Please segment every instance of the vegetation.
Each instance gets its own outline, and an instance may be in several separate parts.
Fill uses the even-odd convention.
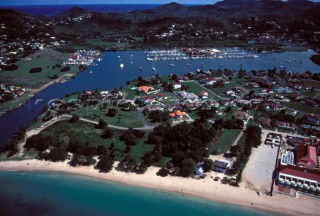
[[[31,68],[29,71],[29,73],[38,73],[42,71],[42,68],[41,67],[37,67],[35,68]]]
[[[253,147],[257,148],[261,143],[261,128],[256,126],[248,126],[244,134],[245,139],[240,140],[237,145],[239,146],[237,147],[233,147],[231,151],[234,155],[238,155],[236,160],[232,165],[231,173],[236,174],[237,174],[237,178],[235,183],[237,186],[240,181],[241,183],[241,178],[242,172],[246,165],[248,161],[251,154],[252,150]]]

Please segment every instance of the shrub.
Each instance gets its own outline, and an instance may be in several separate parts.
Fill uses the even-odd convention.
[[[163,177],[167,176],[170,172],[169,170],[163,167],[156,173],[158,177],[159,176]]]
[[[117,113],[118,112],[114,109],[109,109],[107,115],[107,116],[111,117],[115,117]]]
[[[108,138],[107,139],[112,137],[113,135],[113,130],[109,128],[106,128],[103,132],[101,136],[104,138]]]
[[[73,115],[69,120],[70,123],[74,123],[78,121],[79,120],[79,116],[77,115]]]
[[[65,72],[70,71],[70,67],[68,66],[63,67],[60,71],[61,72]]]
[[[34,67],[36,68],[31,68],[29,71],[29,73],[38,73],[42,71],[42,68],[40,67]]]

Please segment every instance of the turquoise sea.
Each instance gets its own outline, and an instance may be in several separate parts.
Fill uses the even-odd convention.
[[[276,214],[238,206],[209,201],[179,194],[152,190],[124,185],[85,177],[59,173],[37,172],[0,172],[0,183],[1,187],[0,198],[0,215],[5,216],[13,216],[17,215],[21,216],[28,215],[36,216],[41,215],[50,215],[54,216],[61,215],[89,215],[128,216],[174,215],[195,216],[199,215],[203,216],[208,215],[212,216],[219,215],[234,215],[241,216],[260,215],[264,216]]]

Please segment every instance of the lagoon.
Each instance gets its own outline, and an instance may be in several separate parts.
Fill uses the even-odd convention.
[[[85,71],[77,75],[76,78],[64,83],[60,83],[49,87],[36,95],[20,107],[0,117],[0,148],[2,148],[17,130],[21,124],[27,127],[40,115],[43,109],[51,100],[61,98],[68,94],[85,90],[95,90],[93,89],[105,90],[122,87],[126,85],[126,81],[132,80],[140,76],[149,76],[156,73],[160,75],[168,75],[173,73],[182,74],[195,71],[200,68],[204,70],[211,69],[226,69],[238,70],[241,68],[247,71],[254,70],[264,70],[276,68],[278,72],[281,66],[286,68],[287,71],[291,71],[297,73],[302,73],[306,71],[316,72],[320,72],[320,67],[312,62],[309,57],[316,53],[311,50],[300,52],[293,52],[273,53],[265,54],[242,50],[237,50],[240,52],[245,52],[249,54],[256,54],[258,58],[229,59],[229,58],[202,59],[151,61],[147,61],[147,54],[143,51],[133,51],[105,52],[102,61],[97,61],[97,66],[91,66]],[[120,63],[125,66],[120,68]],[[226,48],[225,51],[231,51]],[[152,68],[156,68],[155,72]]]

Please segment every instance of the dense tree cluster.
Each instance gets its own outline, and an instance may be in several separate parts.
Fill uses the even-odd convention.
[[[188,176],[193,173],[197,163],[204,160],[204,158],[207,158],[209,154],[209,146],[212,140],[216,135],[216,129],[206,124],[196,120],[193,124],[189,124],[185,122],[172,127],[168,126],[159,126],[155,128],[153,132],[150,133],[146,141],[148,143],[156,145],[152,153],[153,154],[147,154],[143,157],[145,165],[155,161],[154,155],[158,152],[161,155],[165,157],[171,157],[173,162],[174,166],[180,168],[180,175],[184,176]]]
[[[231,171],[232,173],[237,174],[237,179],[235,184],[237,185],[241,180],[241,174],[251,154],[253,146],[254,147],[258,147],[261,143],[261,128],[256,126],[248,126],[246,130],[245,131],[245,141],[243,146],[241,147],[233,147],[230,151],[234,154],[238,155],[237,160],[233,163]]]
[[[167,112],[163,112],[159,110],[154,110],[153,112],[152,110],[148,116],[149,120],[150,118],[152,123],[160,122],[164,122],[168,120],[169,120],[169,113]]]
[[[119,162],[118,166],[115,168],[119,171],[126,172],[132,172],[138,174],[143,174],[147,170],[147,166],[146,165],[142,163],[138,163],[133,160],[133,159],[128,156],[126,156],[123,160]]]
[[[109,157],[104,156],[102,157],[101,157],[99,161],[95,167],[95,169],[98,169],[100,173],[101,172],[107,173],[107,172],[111,171],[112,168],[114,163],[114,159]]]

